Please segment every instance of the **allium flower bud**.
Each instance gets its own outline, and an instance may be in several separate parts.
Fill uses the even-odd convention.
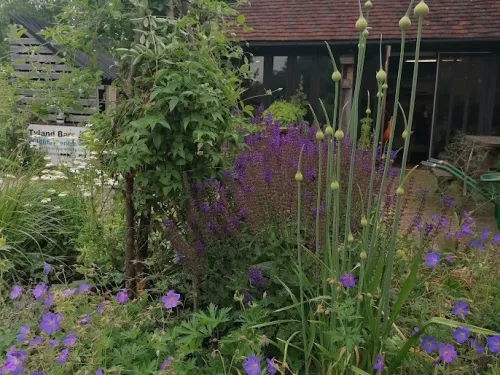
[[[316,312],[316,314],[321,314],[325,312],[325,310],[321,304],[319,305],[318,306]]]
[[[325,137],[323,132],[320,130],[319,129],[316,133],[316,140],[321,141],[323,141]]]
[[[405,141],[406,140],[408,133],[406,129],[404,132],[403,130],[402,137]]]
[[[340,129],[335,132],[335,138],[339,141],[343,139],[344,137],[344,132]]]
[[[369,35],[370,34],[368,29],[365,29],[363,32],[363,36],[367,38]]]
[[[407,16],[405,16],[401,18],[399,22],[399,26],[402,30],[406,31],[410,28],[411,24],[411,21],[409,17]]]
[[[339,189],[339,183],[337,181],[333,181],[331,184],[331,188],[334,192],[335,191]]]
[[[367,260],[368,257],[366,252],[364,251],[363,250],[360,254],[360,259],[364,261]]]
[[[325,133],[328,137],[332,137],[334,134],[333,128],[331,126],[327,126],[325,130]]]
[[[331,285],[335,283],[335,280],[331,278],[329,278],[326,280],[329,285]]]
[[[386,72],[382,69],[381,69],[377,72],[376,77],[376,78],[379,83],[385,82],[387,77]]]
[[[341,71],[335,70],[332,75],[332,80],[335,82],[339,82],[341,80],[342,76],[340,72]]]
[[[371,293],[367,293],[366,296],[369,298],[373,298],[373,295]]]
[[[362,227],[366,227],[368,223],[368,222],[365,216],[363,216],[361,220],[361,223]]]
[[[369,0],[367,0],[364,5],[365,8],[367,9],[371,9],[373,6],[372,2]]]
[[[384,90],[387,90],[388,88],[387,82],[386,84],[385,82],[382,86],[383,91]]]
[[[369,108],[366,109],[366,114],[369,115],[371,114],[371,109]]]
[[[354,237],[353,237],[352,233],[349,233],[348,238],[348,242],[352,243],[354,241]]]
[[[429,8],[425,2],[423,1],[425,0],[421,0],[419,4],[415,7],[414,12],[415,16],[419,18],[421,17],[423,18],[427,16],[429,12]]]
[[[357,297],[358,300],[361,301],[363,300],[363,295],[362,294],[358,294]]]
[[[295,177],[295,181],[300,182],[304,181],[303,180],[303,176],[301,172],[300,171],[296,173]]]
[[[399,186],[396,192],[398,196],[400,196],[404,195],[404,191],[403,187],[400,186],[400,188]]]
[[[380,92],[377,93],[377,98],[382,98],[383,96],[384,95]]]
[[[356,21],[355,27],[358,32],[362,32],[367,28],[368,24],[367,20],[362,16]]]

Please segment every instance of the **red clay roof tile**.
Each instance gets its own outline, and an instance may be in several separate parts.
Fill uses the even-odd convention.
[[[242,35],[245,40],[253,42],[266,42],[347,41],[357,40],[357,34],[354,28],[355,23],[359,16],[358,0],[250,0],[250,4],[246,5],[239,9],[246,17],[246,24],[253,30]],[[424,20],[423,38],[427,40],[472,39],[500,40],[500,0],[426,0],[431,12]],[[370,38],[378,39],[381,33],[385,39],[400,39],[399,19],[405,14],[410,0],[372,0],[374,6],[369,15]],[[409,38],[416,38],[416,19],[411,11],[411,17],[413,24],[408,34]]]

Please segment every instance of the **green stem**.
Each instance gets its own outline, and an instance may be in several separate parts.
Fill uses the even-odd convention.
[[[414,68],[410,104],[409,118],[406,130],[407,130],[407,136],[405,140],[401,169],[399,180],[399,187],[403,187],[405,179],[405,170],[408,156],[414,113],[418,75],[419,60],[421,39],[422,35],[423,17],[419,17],[418,26]],[[401,212],[401,205],[402,195],[397,194],[396,206],[389,249],[387,256],[386,268],[383,283],[383,290],[389,291],[391,285],[397,234]],[[391,327],[388,327],[390,314],[389,311],[389,293],[386,293],[386,297],[381,300],[384,314],[384,332],[388,333]],[[395,108],[398,108],[397,104],[400,102],[395,103]]]

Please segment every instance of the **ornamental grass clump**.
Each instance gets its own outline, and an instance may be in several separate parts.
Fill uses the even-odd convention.
[[[300,283],[298,290],[286,288],[293,302],[292,306],[280,310],[295,309],[300,327],[284,341],[302,354],[302,364],[292,370],[307,374],[350,374],[383,373],[394,374],[412,346],[416,345],[429,325],[437,323],[456,328],[454,336],[458,343],[466,342],[471,332],[492,336],[494,332],[444,319],[435,318],[421,324],[420,329],[409,338],[404,337],[395,323],[414,286],[423,257],[427,266],[434,270],[441,260],[439,252],[426,249],[422,240],[417,251],[410,254],[410,263],[404,279],[398,289],[393,289],[393,282],[401,216],[409,190],[406,167],[412,131],[423,24],[429,9],[423,0],[414,7],[414,14],[418,21],[413,78],[409,108],[405,108],[399,103],[407,33],[411,26],[409,16],[414,0],[399,23],[401,31],[401,50],[395,90],[393,121],[389,139],[382,149],[379,144],[383,99],[388,87],[380,52],[380,68],[375,77],[377,84],[375,125],[366,177],[361,185],[355,178],[358,151],[358,123],[360,90],[366,50],[371,2],[363,9],[359,6],[360,15],[355,27],[359,34],[359,49],[354,94],[346,133],[340,128],[342,111],[336,99],[333,112],[330,117],[322,105],[327,123],[323,126],[316,121],[316,139],[313,145],[306,143],[298,144],[295,149],[301,148],[295,177],[297,206],[285,213],[297,213],[295,270]],[[392,148],[399,111],[404,121],[403,146],[399,173],[392,172],[391,162],[394,157]],[[422,348],[427,351],[439,350],[439,358],[447,364],[457,356],[453,345],[446,343],[438,344],[426,336]],[[310,167],[319,172],[313,182],[317,187],[313,202],[316,206],[311,220],[309,212],[310,204],[303,194],[309,191],[307,177]],[[315,230],[315,254],[304,251],[308,244],[307,234],[312,226]],[[437,216],[425,237],[429,237],[432,231],[446,226],[441,216]],[[316,262],[320,280],[303,265],[312,258]],[[307,157],[313,148],[318,155],[316,166],[310,164]],[[336,98],[342,81],[335,79]],[[329,47],[334,72],[339,71]],[[394,335],[402,342],[394,351]],[[355,218],[355,205],[361,205],[360,215]],[[468,222],[464,221],[465,231],[470,230]],[[352,225],[354,217],[359,229]]]

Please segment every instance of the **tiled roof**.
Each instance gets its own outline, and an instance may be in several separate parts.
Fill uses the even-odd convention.
[[[49,22],[36,19],[15,14],[11,14],[10,16],[12,23],[22,26],[40,41],[45,42],[44,38],[39,33],[42,29],[47,28],[52,26]],[[115,60],[102,52],[97,55],[97,66],[103,73],[103,78],[106,80],[114,80],[116,77],[116,67]],[[74,56],[74,62],[78,67],[83,68],[87,66],[91,58],[86,54],[82,52],[76,52]],[[47,47],[51,49],[56,53],[59,51],[58,47],[51,44],[47,44]],[[100,51],[104,51],[107,49],[102,45],[98,45],[97,47]]]
[[[246,40],[252,42],[300,42],[335,41],[350,41],[357,40],[357,34],[354,28],[355,23],[359,16],[358,0],[249,0],[251,2],[239,9],[246,17],[246,24],[254,30],[241,35]],[[500,40],[500,0],[426,0],[431,12],[425,19],[423,38],[429,40],[469,39]],[[378,39],[382,32],[384,40],[400,38],[399,19],[406,13],[410,0],[372,0],[373,6],[369,16],[370,38]],[[416,38],[416,21],[412,9],[411,18],[413,23],[408,38]]]

